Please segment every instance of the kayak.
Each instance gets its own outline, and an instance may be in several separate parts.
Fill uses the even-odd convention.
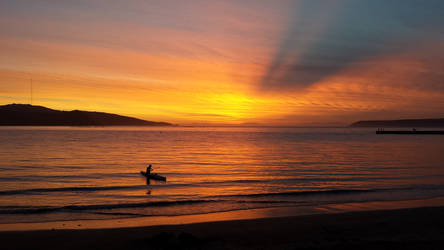
[[[147,173],[148,172],[142,171],[140,173],[147,178],[156,180],[165,181],[166,181],[166,177],[160,175],[155,173],[151,173],[147,174]]]

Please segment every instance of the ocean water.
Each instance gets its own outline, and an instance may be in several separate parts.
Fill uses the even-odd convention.
[[[171,216],[262,208],[281,207],[316,206],[354,202],[415,200],[444,196],[444,135],[376,135],[374,129],[330,128],[299,128],[167,127],[115,127],[107,128],[47,127],[1,127],[0,132],[0,223],[34,222],[91,219],[97,220],[132,217]],[[155,172],[167,177],[167,182],[148,181],[139,173],[152,163]]]

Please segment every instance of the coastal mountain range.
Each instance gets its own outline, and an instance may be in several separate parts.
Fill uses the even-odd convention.
[[[158,122],[142,120],[136,118],[101,112],[95,112],[75,110],[71,111],[64,111],[56,110],[40,106],[25,104],[9,104],[7,105],[0,106],[0,126],[171,126],[172,124],[165,122]]]
[[[82,111],[80,110],[64,111],[51,109],[46,107],[27,104],[9,104],[0,106],[0,126],[172,126],[173,124],[166,122],[162,122],[148,121],[136,118],[114,114],[101,112]],[[412,128],[419,127],[444,127],[444,118],[437,118],[435,119],[413,119],[391,120],[370,120],[354,122],[348,127],[408,127]]]

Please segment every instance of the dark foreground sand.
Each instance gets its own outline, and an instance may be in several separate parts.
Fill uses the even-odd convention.
[[[117,229],[61,230],[14,232],[0,232],[0,249],[125,249],[360,249],[444,249],[444,207],[429,207],[394,210],[359,212],[353,212],[338,214],[325,214],[293,217],[202,223],[183,225],[159,226]]]

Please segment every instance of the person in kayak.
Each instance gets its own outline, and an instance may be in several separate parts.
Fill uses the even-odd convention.
[[[150,175],[151,174],[152,166],[150,163],[146,170],[147,175]]]

